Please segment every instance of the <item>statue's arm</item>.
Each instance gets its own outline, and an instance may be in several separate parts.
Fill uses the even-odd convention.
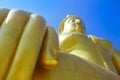
[[[111,42],[102,38],[100,38],[96,37],[96,40],[99,41],[102,47],[109,51],[112,58],[112,61],[118,73],[119,75],[120,73],[120,51],[115,49],[114,48]]]
[[[114,51],[112,55],[112,60],[117,70],[119,75],[120,75],[120,51],[119,51],[115,49],[114,50]]]
[[[110,52],[110,55],[112,51],[113,53],[113,46],[111,42],[103,38],[97,37],[92,35],[88,35],[88,37],[90,37],[94,43],[103,48]]]

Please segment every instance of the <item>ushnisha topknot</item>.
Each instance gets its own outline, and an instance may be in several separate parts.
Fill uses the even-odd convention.
[[[61,34],[63,32],[64,28],[64,24],[67,19],[71,18],[75,18],[80,19],[81,23],[82,22],[81,26],[82,25],[83,32],[85,35],[86,31],[84,24],[82,20],[79,16],[73,15],[67,15],[61,22],[58,28],[58,33]]]

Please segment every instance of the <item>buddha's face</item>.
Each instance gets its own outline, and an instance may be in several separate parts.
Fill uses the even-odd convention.
[[[64,33],[75,32],[79,32],[84,34],[85,32],[83,22],[79,19],[81,18],[72,17],[70,18],[69,18],[65,21],[64,26],[64,30],[63,31]]]

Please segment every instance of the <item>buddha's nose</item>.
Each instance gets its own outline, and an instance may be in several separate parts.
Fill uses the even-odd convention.
[[[82,23],[80,22],[82,21],[78,20],[77,19],[76,24],[80,25]]]

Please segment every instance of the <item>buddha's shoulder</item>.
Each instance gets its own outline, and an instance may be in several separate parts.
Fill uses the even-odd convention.
[[[109,40],[99,37],[92,35],[88,35],[88,38],[92,38],[90,39],[94,41],[93,42],[97,43],[95,44],[100,44],[102,47],[110,49],[110,50],[113,49],[113,45],[112,44]]]
[[[109,44],[112,45],[112,44],[109,40],[99,37],[98,37],[94,35],[88,35],[88,38],[91,38],[95,40],[95,41],[99,41],[105,44]]]

